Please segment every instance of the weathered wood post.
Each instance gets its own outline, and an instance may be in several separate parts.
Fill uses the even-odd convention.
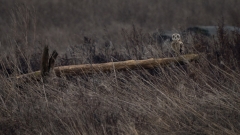
[[[54,67],[55,61],[58,55],[58,53],[54,50],[49,59],[49,51],[48,46],[45,46],[43,50],[41,65],[41,70],[26,74],[18,76],[15,78],[24,82],[29,82],[27,81],[35,80],[40,81],[42,77],[44,81],[46,79],[45,78],[53,73],[57,76],[59,77],[63,75],[71,75],[69,76],[78,75],[89,74],[101,72],[108,72],[114,70],[115,70],[138,69],[139,67],[144,68],[152,68],[160,66],[165,66],[169,65],[173,63],[176,64],[180,63],[187,64],[191,61],[195,61],[199,58],[199,54],[191,54],[181,55],[177,57],[163,58],[154,58],[143,60],[129,60],[125,61],[113,62],[97,64],[91,64],[73,65]],[[113,67],[114,64],[114,69]]]
[[[55,72],[53,71],[54,67],[55,61],[58,55],[58,54],[55,49],[54,51],[53,51],[49,59],[49,51],[48,46],[45,46],[43,50],[41,65],[41,70],[40,70],[42,78],[44,78],[46,76],[50,75],[51,72]]]

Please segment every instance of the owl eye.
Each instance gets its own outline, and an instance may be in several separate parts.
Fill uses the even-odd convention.
[[[177,34],[177,38],[180,39],[180,34]]]

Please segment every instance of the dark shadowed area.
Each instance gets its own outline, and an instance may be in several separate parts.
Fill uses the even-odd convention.
[[[240,17],[238,11],[240,7],[240,2],[237,0],[196,0],[198,1],[186,0],[181,1],[177,0],[134,0],[130,1],[126,0],[106,0],[102,1],[90,0],[44,0],[40,1],[36,0],[1,0],[0,3],[0,30],[1,38],[5,38],[13,35],[20,41],[25,39],[21,36],[28,34],[29,40],[42,41],[48,40],[52,44],[50,45],[61,46],[59,48],[66,50],[66,45],[67,47],[70,41],[73,44],[77,44],[81,41],[83,36],[89,36],[94,38],[106,40],[111,40],[116,43],[122,44],[120,37],[121,35],[121,29],[127,29],[133,24],[139,27],[144,31],[151,32],[156,32],[157,29],[164,30],[180,30],[185,29],[191,26],[201,25],[205,26],[218,25],[218,22],[223,16],[225,21],[225,25],[240,27]],[[34,37],[29,36],[33,34],[34,32]]]

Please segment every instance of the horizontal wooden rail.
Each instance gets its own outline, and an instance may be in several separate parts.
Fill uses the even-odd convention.
[[[121,70],[134,69],[139,67],[144,68],[153,68],[159,66],[164,66],[168,65],[172,63],[183,63],[189,61],[197,60],[199,56],[198,54],[188,54],[186,55],[182,55],[178,57],[162,58],[154,58],[143,60],[131,60],[115,62],[102,63],[98,64],[90,64],[72,65],[66,66],[54,67],[53,70],[55,72],[56,76],[69,75],[75,75],[90,74],[100,72],[106,72],[114,70]],[[18,76],[17,75],[17,79],[25,78],[26,79],[34,79],[39,80],[41,77],[41,71],[37,71],[35,72],[34,72]]]

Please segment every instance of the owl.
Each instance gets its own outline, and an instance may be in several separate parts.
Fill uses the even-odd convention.
[[[171,47],[175,54],[176,53],[178,55],[185,53],[184,52],[184,45],[182,41],[181,40],[180,34],[174,33],[172,36],[172,40]]]

